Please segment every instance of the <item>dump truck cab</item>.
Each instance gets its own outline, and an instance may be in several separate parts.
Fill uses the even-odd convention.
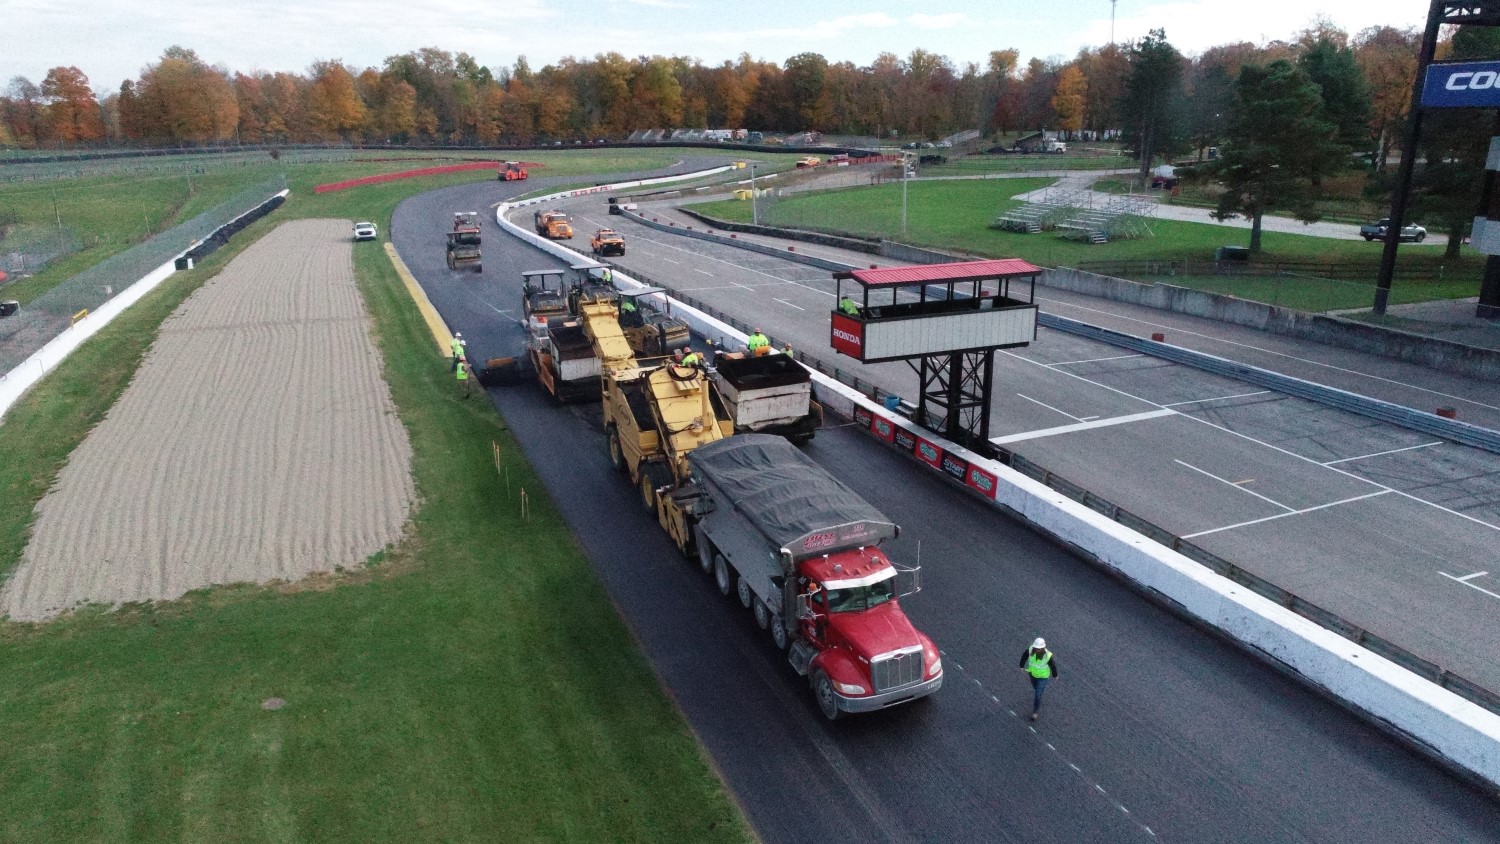
[[[538,234],[549,239],[572,239],[574,233],[570,218],[563,212],[555,210],[535,212],[534,217],[535,226]]]
[[[611,229],[598,229],[591,240],[591,248],[594,255],[598,257],[615,256],[625,256],[625,241],[622,235]]]

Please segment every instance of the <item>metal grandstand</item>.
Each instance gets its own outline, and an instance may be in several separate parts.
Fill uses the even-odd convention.
[[[1154,236],[1150,221],[1156,214],[1157,205],[1153,196],[1137,194],[1115,195],[1100,194],[1087,189],[1050,189],[1040,197],[997,217],[989,227],[1022,233],[1039,233],[1043,231],[1055,231],[1059,237],[1097,243]]]

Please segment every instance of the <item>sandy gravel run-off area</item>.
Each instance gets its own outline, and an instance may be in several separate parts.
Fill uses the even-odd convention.
[[[286,222],[243,252],[166,320],[137,374],[108,415],[74,451],[51,491],[38,503],[38,517],[21,562],[0,593],[0,612],[16,621],[42,621],[87,601],[112,604],[170,599],[213,584],[296,579],[314,572],[353,567],[399,539],[414,501],[410,445],[395,410],[354,279],[350,222],[336,220]]]

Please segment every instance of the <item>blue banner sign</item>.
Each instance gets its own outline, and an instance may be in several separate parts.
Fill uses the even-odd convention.
[[[1500,107],[1500,61],[1478,61],[1470,62],[1435,64],[1428,66],[1420,105],[1427,108],[1484,107],[1492,108]]]

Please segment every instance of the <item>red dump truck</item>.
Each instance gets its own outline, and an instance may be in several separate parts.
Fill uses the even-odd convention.
[[[940,655],[932,641],[913,626],[900,608],[896,586],[898,570],[878,545],[900,533],[897,526],[781,436],[744,433],[699,446],[687,454],[691,480],[664,494],[692,514],[694,544],[699,562],[725,596],[733,594],[787,655],[797,674],[808,677],[817,704],[827,718],[881,709],[918,699],[939,690],[943,677]],[[917,570],[903,569],[914,585]]]

